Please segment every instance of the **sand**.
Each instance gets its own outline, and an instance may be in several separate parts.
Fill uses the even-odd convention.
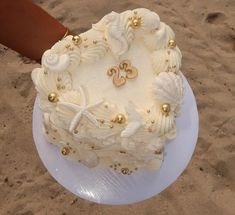
[[[0,214],[21,215],[45,214],[66,215],[84,214],[97,215],[127,215],[131,214],[144,215],[199,215],[230,215],[235,214],[235,90],[233,86],[235,86],[235,25],[234,21],[235,13],[235,0],[217,0],[211,1],[183,0],[179,1],[169,0],[155,1],[138,0],[120,1],[90,0],[85,1],[65,0],[53,0],[49,1],[39,0],[35,2],[71,29],[78,33],[90,28],[91,24],[95,22],[112,10],[119,12],[140,7],[150,8],[158,13],[163,21],[171,25],[176,33],[178,43],[183,55],[183,62],[182,71],[187,78],[196,96],[200,118],[200,129],[197,147],[189,166],[175,183],[159,195],[145,201],[136,204],[125,206],[108,206],[100,205],[80,199],[66,190],[51,177],[43,165],[36,151],[32,136],[32,109],[36,93],[30,77],[31,70],[39,65],[0,45],[0,138],[1,142],[0,147],[1,151],[0,162]]]

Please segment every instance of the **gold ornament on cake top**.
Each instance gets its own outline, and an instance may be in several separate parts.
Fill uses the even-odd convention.
[[[107,75],[109,76],[113,76],[113,84],[117,87],[119,87],[125,84],[127,79],[133,79],[137,77],[138,75],[138,71],[136,67],[132,66],[130,61],[128,60],[122,60],[124,61],[120,62],[119,66],[114,66],[109,69],[108,68]],[[121,72],[122,71],[126,74],[121,74]]]
[[[138,15],[137,11],[134,11],[134,15],[131,17],[129,19],[131,23],[131,27],[134,28],[139,28],[141,26],[142,22],[142,17],[138,16]]]

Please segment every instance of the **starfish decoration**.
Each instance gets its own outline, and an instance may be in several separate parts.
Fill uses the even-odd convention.
[[[80,94],[81,98],[81,105],[73,104],[75,103],[65,102],[60,102],[59,104],[70,109],[71,110],[75,112],[77,112],[70,123],[69,130],[71,132],[75,131],[74,130],[78,125],[80,121],[83,116],[85,117],[92,123],[96,126],[99,127],[99,123],[96,118],[89,110],[90,109],[98,106],[104,102],[103,100],[93,104],[86,104],[88,103],[87,98],[82,87],[79,87]]]

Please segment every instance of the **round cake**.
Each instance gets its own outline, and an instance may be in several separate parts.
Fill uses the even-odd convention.
[[[156,13],[144,8],[139,9],[129,10],[121,13],[111,12],[105,16],[88,31],[76,36],[69,35],[56,43],[53,47],[45,52],[42,57],[41,68],[37,68],[32,71],[32,78],[37,91],[44,122],[43,132],[47,141],[58,146],[62,156],[80,162],[90,168],[111,168],[123,174],[128,175],[141,169],[156,170],[160,168],[164,155],[164,145],[176,136],[177,132],[175,119],[179,116],[184,94],[182,75],[180,71],[182,54],[176,44],[174,32],[169,26],[162,22]]]

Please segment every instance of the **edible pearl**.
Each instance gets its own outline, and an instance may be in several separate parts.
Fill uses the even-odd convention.
[[[68,155],[70,151],[68,147],[63,147],[61,151],[62,155],[66,156],[67,155]]]
[[[132,19],[131,26],[134,28],[136,28],[140,26],[141,24],[141,18],[139,17],[133,17]]]
[[[171,39],[172,40],[169,40],[168,44],[169,48],[175,48],[176,47],[176,43],[175,40]]]
[[[72,37],[72,40],[76,45],[80,45],[82,41],[81,37],[78,35]]]
[[[164,103],[161,108],[162,112],[165,116],[168,116],[171,108],[170,109],[170,104],[166,103]]]
[[[122,168],[121,170],[122,174],[128,174],[129,173],[129,169],[127,168]]]
[[[115,122],[120,123],[118,124],[122,124],[126,122],[126,119],[124,114],[119,113],[119,114],[116,115]]]
[[[49,93],[48,98],[49,101],[53,103],[56,103],[58,100],[58,94],[54,92],[50,92],[52,93]]]

